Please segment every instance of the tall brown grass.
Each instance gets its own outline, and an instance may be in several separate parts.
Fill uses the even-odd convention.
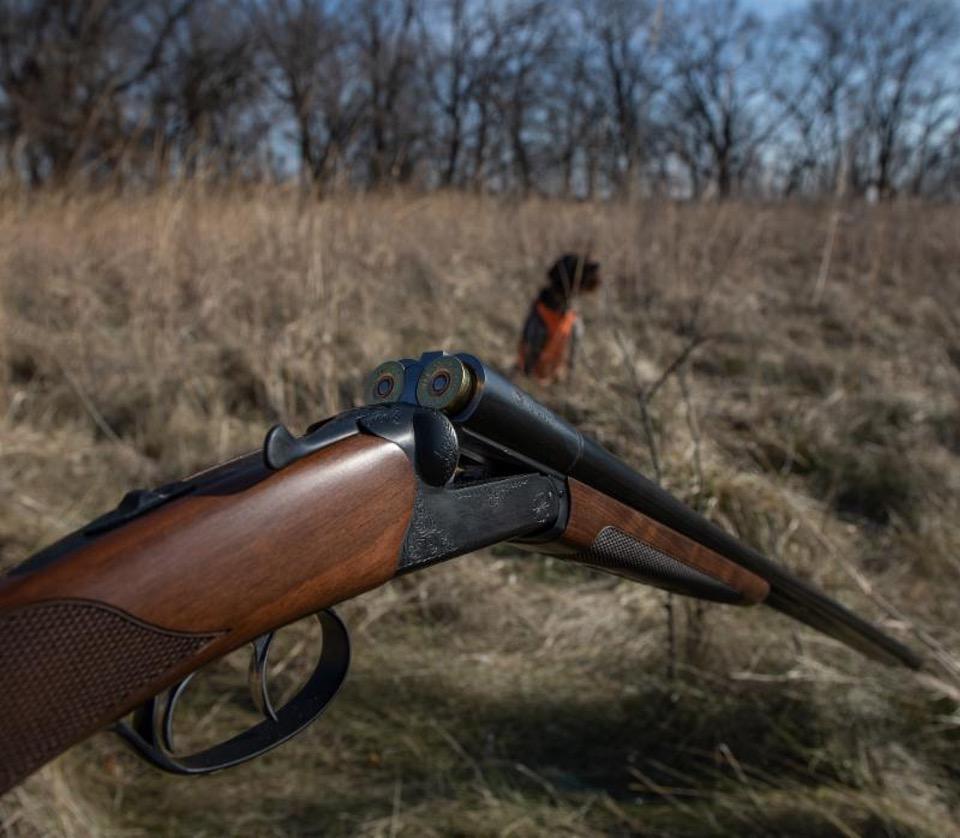
[[[347,687],[322,723],[256,763],[203,780],[169,778],[141,765],[105,733],[74,749],[0,801],[0,830],[10,835],[365,834],[954,835],[960,807],[960,611],[960,211],[929,206],[849,207],[841,217],[821,298],[815,298],[830,211],[814,206],[510,203],[459,195],[347,197],[306,205],[284,192],[213,194],[186,190],[148,196],[19,196],[0,201],[0,558],[8,566],[110,506],[132,485],[153,485],[258,446],[266,426],[279,419],[298,429],[357,401],[362,376],[380,361],[434,348],[467,349],[502,367],[511,365],[519,322],[550,260],[563,251],[590,248],[603,264],[605,286],[583,306],[587,329],[583,362],[571,383],[536,394],[635,465],[652,472],[655,457],[665,485],[743,538],[805,575],[928,654],[930,670],[920,677],[887,670],[772,614],[674,603],[675,638],[671,645],[660,593],[500,548],[415,575],[348,604],[342,611],[355,631],[355,666]]]

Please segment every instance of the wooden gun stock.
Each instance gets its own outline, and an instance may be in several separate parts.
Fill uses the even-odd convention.
[[[769,592],[769,584],[763,579],[702,545],[574,479],[569,479],[570,508],[567,526],[558,541],[537,549],[673,592],[720,602],[748,605],[762,602]]]
[[[88,545],[0,580],[0,671],[7,686],[0,695],[0,794],[58,753],[120,717],[208,661],[232,651],[257,636],[382,584],[393,576],[414,504],[415,480],[410,461],[398,445],[373,436],[354,435],[276,472],[268,470],[256,454],[208,473],[199,488],[117,528],[92,537]]]

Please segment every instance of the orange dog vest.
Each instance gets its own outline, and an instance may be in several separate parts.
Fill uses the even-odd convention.
[[[532,372],[535,377],[542,380],[550,379],[556,376],[567,359],[571,339],[578,316],[575,311],[557,312],[538,300],[535,307],[538,315],[545,325],[547,335],[546,340],[537,358]]]

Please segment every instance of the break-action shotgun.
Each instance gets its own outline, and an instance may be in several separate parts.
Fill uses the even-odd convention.
[[[0,581],[0,794],[74,743],[111,724],[143,757],[167,771],[196,775],[243,762],[292,737],[320,714],[346,676],[349,659],[348,633],[330,607],[397,577],[505,540],[676,593],[734,605],[765,604],[884,663],[920,668],[917,654],[812,586],[711,523],[583,434],[473,355],[435,352],[378,366],[366,384],[367,405],[316,423],[299,439],[279,424],[268,432],[262,450],[157,489],[130,491],[117,507],[27,560]],[[173,747],[172,710],[196,669],[252,641],[251,685],[264,720],[232,739],[195,754],[182,755]],[[323,627],[322,650],[312,675],[283,707],[273,707],[265,673],[273,631],[314,613]]]

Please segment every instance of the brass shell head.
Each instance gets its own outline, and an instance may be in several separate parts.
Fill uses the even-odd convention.
[[[456,356],[444,356],[435,359],[424,368],[419,377],[417,387],[417,401],[421,406],[445,411],[450,414],[460,411],[472,397],[475,383],[472,371]]]
[[[395,402],[401,399],[404,391],[405,371],[403,365],[396,361],[389,361],[381,364],[369,375],[365,388],[365,398],[369,404],[383,404]]]

